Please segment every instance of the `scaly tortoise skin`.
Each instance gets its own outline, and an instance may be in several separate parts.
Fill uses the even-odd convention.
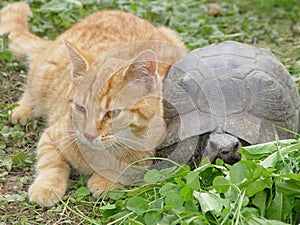
[[[276,135],[281,139],[293,138],[294,134],[286,131],[282,128],[297,132],[299,127],[299,111],[300,103],[298,91],[293,79],[283,65],[267,50],[232,41],[228,41],[219,44],[215,44],[205,48],[200,48],[192,51],[172,66],[164,82],[165,119],[167,124],[167,130],[165,138],[157,150],[157,156],[166,157],[179,163],[198,163],[206,155],[213,163],[218,157],[227,163],[232,164],[240,160],[240,155],[237,151],[241,146],[257,144],[275,140]],[[151,167],[156,168],[165,168],[172,164],[165,162],[159,162]]]

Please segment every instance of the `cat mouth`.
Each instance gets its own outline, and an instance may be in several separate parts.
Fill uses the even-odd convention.
[[[109,142],[114,141],[115,137],[112,135],[100,136],[100,135],[96,137],[92,140],[88,140],[82,133],[77,130],[75,133],[76,133],[77,141],[86,146],[94,150],[98,151],[102,151],[107,149],[108,148],[107,145],[109,145]]]

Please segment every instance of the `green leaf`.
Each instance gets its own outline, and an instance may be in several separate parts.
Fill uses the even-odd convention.
[[[0,149],[5,149],[6,148],[6,144],[4,142],[0,141]]]
[[[258,217],[259,215],[258,211],[259,212],[260,211],[256,208],[250,207],[246,207],[242,209],[241,213],[245,220],[247,220],[249,218]],[[221,211],[224,212],[224,211],[225,210]]]
[[[300,174],[281,174],[281,177],[285,178],[289,178],[293,180],[295,180],[299,185],[300,179]]]
[[[275,142],[268,142],[270,143],[265,143],[256,145],[246,146],[248,147],[243,147],[238,150],[242,155],[243,156],[247,158],[245,159],[260,159],[263,155],[272,153],[277,150],[277,146],[276,146]]]
[[[275,184],[278,191],[286,195],[287,196],[296,196],[300,197],[300,182],[298,182],[294,180],[287,180],[283,182],[276,182]]]
[[[183,179],[178,177],[174,177],[174,179],[173,179],[175,182],[177,184],[181,186],[187,185],[186,184],[184,180],[183,182]]]
[[[112,190],[108,191],[108,195],[110,199],[117,200],[121,199],[124,195],[124,192],[120,190],[116,189],[114,190]]]
[[[159,189],[159,193],[163,196],[168,196],[170,194],[175,193],[179,193],[179,192],[181,188],[181,186],[175,184],[169,183],[167,183]]]
[[[265,159],[260,163],[263,167],[267,168],[271,167],[275,167],[276,163],[282,158],[283,158],[289,154],[292,150],[297,150],[297,152],[300,148],[300,142],[296,142],[298,143],[288,145],[279,149],[279,150],[271,154]]]
[[[155,169],[151,169],[153,170],[149,170],[144,176],[144,181],[147,183],[155,183],[159,182],[163,180],[163,176],[162,176],[161,172]]]
[[[0,160],[3,160],[6,154],[6,152],[5,151],[0,149]]]
[[[166,197],[165,202],[166,206],[170,206],[174,208],[179,208],[183,206],[184,200],[182,196],[176,193],[172,193],[167,196]]]
[[[260,215],[263,216],[265,215],[265,211],[266,205],[267,196],[265,192],[260,192],[256,194],[252,199],[252,204],[256,206],[260,211]]]
[[[8,157],[6,157],[2,160],[1,164],[3,167],[4,165],[7,171],[11,171],[13,162],[12,158]]]
[[[198,204],[196,200],[191,200],[193,201],[186,201],[184,205],[186,210],[186,211],[191,212],[199,212],[199,208]]]
[[[230,168],[229,174],[230,176],[230,181],[235,184],[239,184],[244,181],[246,180],[246,169],[244,165],[241,163],[239,162],[235,164]]]
[[[271,202],[270,206],[266,208],[266,218],[276,220],[285,221],[286,217],[291,213],[293,207],[292,207],[295,201],[295,199],[294,198],[290,198],[282,194],[283,193],[276,192],[275,197]]]
[[[200,188],[199,173],[198,171],[193,171],[189,173],[185,176],[186,180],[186,184],[192,188],[194,190],[198,191]]]
[[[288,225],[290,224],[286,223],[276,220],[268,220],[264,218],[254,217],[250,218],[246,221],[246,223],[248,225]]]
[[[173,173],[178,176],[183,176],[189,172],[190,172],[190,167],[188,165],[184,165],[180,167]]]
[[[276,141],[272,142],[271,142],[260,144],[244,147],[243,147],[238,151],[247,159],[260,159],[265,156],[268,155],[269,155],[278,150],[278,142]],[[282,145],[289,145],[296,142],[294,141],[296,140],[284,140],[279,142]]]
[[[214,211],[218,214],[221,213],[223,207],[223,203],[221,198],[217,195],[212,193],[207,192],[196,192],[195,190],[194,195],[194,197],[199,201],[202,212],[213,211]]]
[[[263,181],[261,180],[256,180],[256,181],[249,183],[247,187],[246,188],[247,193],[249,197],[251,197],[257,193],[258,193],[262,191],[267,187],[269,186]]]
[[[81,187],[77,189],[74,194],[76,198],[82,199],[83,198],[91,194],[90,193],[90,192],[88,188],[84,187]]]
[[[15,201],[19,202],[23,202],[25,200],[23,196],[19,195],[10,195],[6,197],[6,200],[9,202],[17,202]]]
[[[13,159],[13,163],[16,164],[24,164],[25,162],[26,156],[24,152],[19,152],[15,155],[14,155]]]
[[[117,209],[115,208],[117,208],[115,204],[111,205],[111,204],[107,205],[106,205],[99,207],[99,211],[103,212],[107,210]]]
[[[172,166],[174,167],[167,168],[160,170],[160,171],[162,175],[163,180],[167,180],[166,179],[174,177],[174,173],[177,168],[177,166]]]
[[[22,215],[20,219],[21,224],[27,224],[28,220],[26,216],[24,215]]]
[[[218,158],[217,157],[215,164],[219,166],[224,166],[224,161],[222,159]]]
[[[150,207],[150,209],[152,209],[161,210],[164,204],[164,200],[161,198],[159,198],[154,201],[152,203]]]
[[[146,212],[144,216],[144,220],[146,225],[155,225],[159,223],[162,219],[163,218],[162,214],[156,211],[149,211],[151,212]]]
[[[230,186],[230,182],[224,177],[222,176],[219,176],[215,177],[215,178],[213,182],[213,186],[219,193],[223,193],[227,192]]]
[[[144,225],[144,223],[140,222],[135,219],[133,219],[129,218],[128,221],[128,223],[126,224],[131,225]]]
[[[141,197],[137,196],[131,198],[129,198],[127,202],[126,207],[127,209],[134,212],[138,215],[141,215],[147,211],[149,207],[148,204],[147,200]]]
[[[116,205],[118,204],[111,204],[107,205],[99,207],[99,211],[101,212],[103,217],[106,218],[110,216],[115,215],[119,212],[120,207],[118,206]]]
[[[194,199],[193,196],[193,192],[194,190],[189,186],[184,186],[180,191],[180,195],[183,197],[185,201],[190,201]]]
[[[4,51],[0,51],[0,62],[11,62],[13,59],[13,53],[11,51],[7,50],[2,50]]]

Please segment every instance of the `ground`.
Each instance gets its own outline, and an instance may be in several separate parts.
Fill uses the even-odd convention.
[[[95,0],[83,1],[34,0],[29,2],[32,9],[33,15],[30,19],[31,31],[44,38],[52,39],[85,16],[98,10],[111,9],[119,9],[132,12],[141,17],[149,20],[156,25],[165,25],[175,30],[180,34],[190,50],[226,40],[234,40],[269,49],[286,67],[299,86],[300,68],[300,6],[298,0],[283,1],[279,0],[249,0],[241,1],[237,0],[185,1],[153,1],[149,0],[139,1],[99,1]],[[50,209],[46,209],[28,201],[27,196],[27,190],[33,179],[35,159],[35,150],[38,139],[45,126],[44,121],[28,121],[27,126],[11,125],[10,120],[10,112],[24,90],[27,69],[26,60],[20,61],[10,60],[10,53],[5,50],[5,37],[1,37],[0,46],[0,153],[0,224],[87,224],[92,223],[82,219],[77,213],[82,213],[86,218],[95,217],[100,213],[95,208],[94,199],[80,187],[84,187],[86,183],[86,177],[75,177],[69,181],[69,190],[64,200],[66,202]],[[1,1],[0,7],[4,6],[12,1]]]

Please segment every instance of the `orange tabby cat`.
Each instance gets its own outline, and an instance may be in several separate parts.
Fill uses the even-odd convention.
[[[184,45],[175,32],[163,27],[154,27],[150,23],[131,14],[119,11],[103,11],[91,15],[65,32],[53,41],[42,40],[28,31],[27,17],[30,12],[29,6],[24,3],[14,3],[2,9],[0,13],[0,34],[10,31],[10,40],[9,47],[17,58],[27,57],[29,65],[27,88],[20,101],[18,106],[12,113],[12,123],[25,124],[27,119],[46,117],[49,126],[42,135],[37,148],[37,156],[36,177],[29,190],[29,199],[45,206],[51,206],[58,202],[58,198],[63,196],[67,188],[67,181],[73,169],[81,174],[90,175],[88,186],[94,197],[98,197],[102,192],[112,187],[113,181],[120,173],[118,169],[121,164],[127,164],[142,158],[153,156],[155,148],[161,139],[164,129],[162,101],[162,79],[166,74],[169,66],[185,54]]]

